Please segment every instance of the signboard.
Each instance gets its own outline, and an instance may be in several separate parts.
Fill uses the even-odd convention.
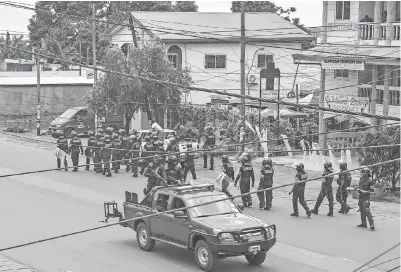
[[[369,98],[363,97],[344,96],[338,95],[332,95],[328,94],[324,96],[324,106],[332,109],[349,111],[361,113],[369,113]]]
[[[351,60],[325,60],[321,62],[322,68],[323,69],[342,70],[344,69],[347,70],[364,70],[364,63],[363,61]]]

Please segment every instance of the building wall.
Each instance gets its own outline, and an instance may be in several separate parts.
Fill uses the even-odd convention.
[[[41,86],[41,105],[42,113],[46,113],[50,114],[55,113],[61,113],[71,107],[85,105],[84,98],[88,91],[93,88],[91,84],[89,85],[49,85]],[[36,86],[0,86],[0,114],[9,115],[31,115],[36,114],[37,94]]]

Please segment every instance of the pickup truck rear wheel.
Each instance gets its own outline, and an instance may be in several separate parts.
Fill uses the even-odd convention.
[[[218,258],[217,254],[211,251],[209,246],[206,241],[202,240],[200,240],[196,243],[194,252],[195,258],[196,261],[201,270],[208,272],[212,271]]]
[[[136,232],[138,246],[143,250],[149,252],[153,250],[155,246],[155,240],[151,239],[151,234],[148,226],[144,223],[143,222],[138,225]]]
[[[252,265],[261,265],[265,260],[267,252],[265,250],[254,255],[247,255],[245,256],[247,261]]]

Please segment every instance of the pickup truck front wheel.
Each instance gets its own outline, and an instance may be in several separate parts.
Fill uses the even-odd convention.
[[[136,232],[138,246],[143,250],[149,252],[153,250],[155,246],[155,240],[151,239],[151,234],[148,227],[145,223],[144,224],[143,222],[138,225]]]
[[[245,256],[247,261],[252,265],[260,265],[265,261],[267,252],[265,250],[254,255],[247,255]]]
[[[217,254],[212,252],[210,249],[209,245],[203,240],[201,240],[196,243],[194,252],[195,258],[196,261],[201,270],[208,272],[212,271],[218,258],[217,259]]]

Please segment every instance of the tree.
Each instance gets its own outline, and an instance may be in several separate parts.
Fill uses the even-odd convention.
[[[137,78],[134,79],[112,73],[105,73],[99,80],[96,88],[88,94],[86,100],[90,108],[95,109],[99,109],[100,105],[108,109],[107,110],[125,116],[127,129],[132,116],[139,108],[147,113],[149,120],[155,118],[157,122],[163,126],[164,114],[163,104],[179,104],[181,100],[181,90],[177,87],[170,85]],[[123,73],[128,74],[175,83],[184,86],[189,86],[192,82],[188,69],[174,69],[171,64],[166,55],[164,46],[158,42],[149,42],[138,48],[130,48],[126,58],[121,49],[115,48],[109,48],[106,53],[104,61],[105,68]]]
[[[296,12],[296,7],[291,7],[287,9],[277,5],[272,2],[268,1],[245,1],[245,12],[267,12],[274,13],[281,16],[285,19],[304,31],[308,33],[310,32],[304,25],[300,23],[300,19],[296,18],[290,19],[291,13]],[[231,9],[232,12],[241,12],[241,1],[233,1]]]
[[[30,43],[28,39],[24,38],[23,34],[20,36],[14,36],[7,41],[7,39],[4,39],[1,35],[0,38],[0,44],[5,45],[8,43],[8,46],[14,48],[23,49],[21,50],[31,51]],[[32,55],[29,53],[24,52],[16,50],[8,49],[4,46],[0,46],[0,61],[1,61],[7,58],[14,59],[32,59]]]

